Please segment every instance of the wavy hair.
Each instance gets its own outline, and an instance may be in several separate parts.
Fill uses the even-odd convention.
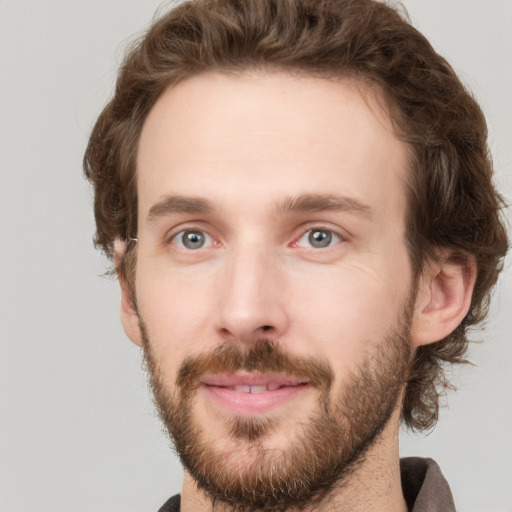
[[[300,72],[327,79],[355,78],[379,92],[386,102],[397,137],[409,144],[410,158],[406,240],[414,272],[418,276],[426,260],[435,257],[439,248],[448,248],[462,259],[470,255],[475,259],[478,272],[469,312],[455,331],[439,342],[419,348],[415,354],[406,388],[401,418],[411,429],[430,429],[437,421],[440,395],[449,384],[444,373],[445,364],[465,362],[469,328],[481,322],[487,314],[491,290],[496,282],[507,247],[507,235],[499,212],[505,204],[493,185],[493,169],[487,145],[487,127],[482,111],[450,66],[406,19],[406,15],[382,3],[371,0],[192,0],[182,3],[154,22],[145,35],[128,52],[119,72],[114,96],[101,113],[92,131],[84,159],[85,174],[95,188],[94,208],[97,228],[95,243],[112,259],[115,240],[136,237],[137,219],[136,156],[139,137],[146,117],[160,95],[170,86],[204,71],[235,73],[254,68]],[[135,251],[127,251],[118,274],[133,289]]]

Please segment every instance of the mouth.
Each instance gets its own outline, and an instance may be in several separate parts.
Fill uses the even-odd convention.
[[[252,416],[258,414],[267,413],[285,405],[296,398],[311,387],[308,381],[285,376],[253,374],[248,374],[214,375],[203,377],[200,381],[200,387],[215,405],[238,416]]]
[[[220,386],[227,388],[225,389],[233,390],[237,392],[246,393],[261,393],[267,391],[274,391],[286,386],[282,385],[276,384],[268,384],[266,385],[248,385],[226,386]]]

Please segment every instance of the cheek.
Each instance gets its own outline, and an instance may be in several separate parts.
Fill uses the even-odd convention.
[[[203,279],[192,279],[179,271],[169,272],[159,272],[149,264],[148,268],[140,267],[137,272],[136,286],[137,300],[140,314],[147,327],[153,353],[157,356],[167,370],[176,370],[184,359],[194,353],[201,352],[208,349],[208,339],[207,332],[208,324],[212,318],[212,299],[210,291],[211,286]]]
[[[368,349],[381,341],[391,329],[408,295],[410,283],[410,271],[405,248],[402,254],[395,254],[393,259],[368,255],[364,257],[359,254],[338,264],[330,265],[299,263],[276,264],[275,269],[279,274],[275,280],[269,280],[269,286],[277,286],[269,295],[271,301],[276,301],[275,306],[284,308],[289,319],[289,326],[279,339],[293,353],[314,355],[332,362],[340,372],[347,371],[363,359]],[[217,320],[222,316],[223,296],[229,292],[229,283],[222,279],[225,274],[222,265],[207,265],[185,270],[176,268],[168,269],[153,259],[141,260],[137,270],[136,288],[139,310],[148,328],[154,353],[173,376],[181,363],[187,356],[211,350],[214,345],[223,342],[216,331]],[[389,261],[395,261],[391,267]]]
[[[335,269],[330,268],[325,274],[321,272],[307,277],[295,278],[295,290],[290,290],[290,296],[294,298],[289,307],[294,311],[295,322],[293,339],[299,340],[300,350],[324,357],[339,369],[348,371],[364,359],[366,352],[384,339],[387,334],[395,327],[395,323],[408,297],[410,283],[406,264],[402,275],[397,276],[393,273],[370,271],[368,266],[354,265],[342,265]]]

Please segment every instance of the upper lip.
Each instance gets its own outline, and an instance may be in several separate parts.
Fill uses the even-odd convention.
[[[251,386],[265,386],[274,388],[288,386],[296,386],[306,384],[308,383],[307,379],[294,378],[293,376],[249,373],[236,373],[234,374],[220,374],[203,376],[200,380],[203,385],[222,387]]]

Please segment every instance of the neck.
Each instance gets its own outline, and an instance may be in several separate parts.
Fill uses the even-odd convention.
[[[305,512],[313,511],[318,512],[407,512],[407,508],[402,492],[400,474],[398,442],[400,410],[396,410],[380,437],[366,455],[364,460],[356,470],[339,483],[323,501],[303,510]],[[181,512],[227,512],[234,509],[217,502],[214,506],[211,499],[198,489],[195,482],[189,474],[185,472],[181,498]],[[291,508],[288,512],[294,512]]]

